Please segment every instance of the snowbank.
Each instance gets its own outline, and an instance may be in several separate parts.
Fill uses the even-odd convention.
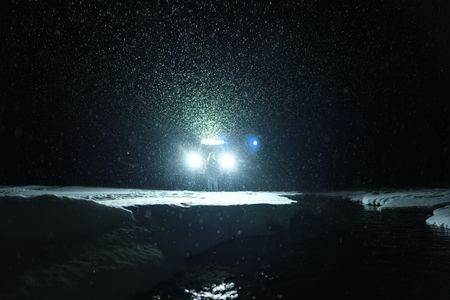
[[[389,210],[396,210],[400,209],[405,210],[419,210],[429,212],[433,211],[433,216],[429,217],[425,222],[430,225],[442,227],[450,229],[450,189],[431,189],[427,190],[417,190],[391,191],[378,191],[374,192],[364,191],[347,191],[324,193],[317,193],[317,195],[324,196],[341,198],[361,203],[368,206],[375,207],[378,211]]]
[[[192,191],[176,191],[154,190],[125,189],[96,187],[58,187],[36,186],[20,186],[18,187],[6,187],[0,188],[0,196],[14,196],[33,197],[45,194],[49,194],[61,197],[66,197],[83,200],[91,200],[106,205],[116,207],[123,207],[137,205],[165,205],[186,206],[209,205],[221,206],[238,205],[265,204],[281,205],[284,204],[291,204],[296,202],[282,196],[297,195],[300,193],[290,192],[216,192],[212,193]]]
[[[16,280],[10,286],[8,297],[0,291],[0,299],[21,299],[44,292],[47,299],[66,299],[69,293],[72,299],[92,298],[99,299],[128,299],[137,292],[148,289],[154,284],[167,278],[183,267],[184,258],[200,253],[229,240],[251,236],[269,234],[288,227],[292,218],[298,213],[297,202],[282,196],[296,193],[262,192],[219,192],[215,193],[182,191],[167,191],[72,187],[48,187],[42,186],[0,187],[0,241],[6,250],[13,253],[23,252],[23,256],[7,260],[9,270],[17,270],[8,277]],[[40,256],[36,258],[33,251],[16,251],[14,245],[19,249],[39,249]],[[50,243],[63,239],[63,243]],[[82,285],[89,281],[89,286]]]
[[[164,240],[169,239],[180,246],[177,251],[182,254],[202,251],[223,241],[242,236],[265,234],[271,228],[286,228],[296,211],[293,207],[296,202],[280,195],[287,195],[295,193],[265,192],[220,192],[166,191],[102,188],[68,187],[26,186],[22,187],[0,187],[0,232],[6,241],[20,242],[31,241],[42,241],[97,233],[132,221],[134,217],[131,210],[141,218],[153,226],[158,226],[162,233],[156,241],[161,244],[169,244]]]
[[[429,217],[426,221],[427,224],[442,227],[449,229],[450,229],[450,206],[445,206],[447,207],[440,208],[433,211],[433,216]]]
[[[419,190],[389,191],[378,191],[374,192],[362,191],[354,191],[325,193],[319,194],[326,196],[345,198],[353,201],[360,202],[365,205],[377,207],[380,211],[388,209],[415,209],[431,211],[435,208],[450,204],[450,190],[446,189],[431,189],[429,190]]]
[[[0,236],[3,243],[43,242],[56,239],[76,237],[86,235],[90,235],[108,230],[122,225],[133,220],[131,211],[121,208],[115,208],[101,205],[92,201],[81,201],[74,199],[52,195],[42,195],[33,197],[13,196],[0,196]]]
[[[432,210],[430,209],[447,204],[450,204],[450,190],[426,190],[422,191],[415,191],[395,192],[374,194],[364,195],[362,198],[362,204],[377,206],[380,210],[389,209],[408,209],[412,208]]]

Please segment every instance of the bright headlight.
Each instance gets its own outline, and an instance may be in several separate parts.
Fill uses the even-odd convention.
[[[223,169],[230,170],[234,169],[236,166],[236,161],[235,157],[231,154],[230,153],[226,153],[221,156],[219,161],[220,163],[220,165]]]
[[[202,156],[198,153],[192,152],[193,153],[188,153],[186,158],[188,166],[192,168],[197,169],[201,167],[203,162]]]

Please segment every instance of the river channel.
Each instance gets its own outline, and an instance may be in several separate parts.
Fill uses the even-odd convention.
[[[450,232],[426,225],[425,220],[429,213],[396,211],[382,212],[348,201],[316,197],[305,199],[298,199],[300,205],[297,217],[293,220],[289,229],[272,235],[231,241],[200,255],[190,258],[187,262],[187,268],[176,276],[174,280],[165,282],[144,293],[135,296],[134,300],[154,299],[342,299],[450,299]]]

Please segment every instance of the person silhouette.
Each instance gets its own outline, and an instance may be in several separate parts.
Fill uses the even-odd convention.
[[[209,192],[214,191],[218,191],[218,179],[220,174],[220,170],[219,165],[215,157],[215,152],[210,152],[208,158],[207,157],[206,167],[206,171],[208,190]]]

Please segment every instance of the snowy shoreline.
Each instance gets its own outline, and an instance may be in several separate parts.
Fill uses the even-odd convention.
[[[86,277],[100,284],[112,278],[119,283],[103,290],[109,294],[96,295],[96,299],[127,299],[137,293],[148,289],[153,285],[169,278],[184,268],[184,258],[201,253],[229,240],[269,234],[288,227],[291,220],[297,213],[297,202],[279,195],[291,195],[295,193],[273,192],[222,192],[215,193],[184,191],[164,191],[100,188],[27,186],[23,187],[0,187],[0,236],[9,256],[35,249],[44,256],[42,263],[36,263],[33,251],[22,258],[6,262],[11,270],[19,270],[10,284],[9,294],[0,295],[1,299],[33,299],[34,295],[43,291],[58,290],[52,295],[46,295],[47,299],[68,299],[67,290],[71,290],[71,299],[85,298],[92,289],[84,283],[82,289],[76,289]],[[32,263],[23,265],[24,258]]]
[[[425,211],[434,214],[426,219],[426,223],[432,226],[443,227],[441,228],[450,229],[450,189],[427,189],[425,190],[384,191],[374,191],[370,192],[364,191],[348,191],[321,193],[315,194],[323,196],[342,198],[357,202],[367,206],[375,207],[378,211],[397,210]]]
[[[294,196],[298,199],[315,196],[349,200],[373,207],[380,211],[393,210],[419,210],[434,213],[426,221],[428,225],[450,228],[450,190],[442,189],[387,192],[348,191],[325,193],[267,192],[219,192],[215,193],[184,191],[167,191],[101,188],[28,186],[22,187],[2,186],[0,190],[0,235],[4,244],[10,245],[12,254],[16,248],[36,247],[40,251],[53,251],[60,256],[53,261],[52,255],[44,264],[33,264],[24,268],[18,276],[20,290],[18,295],[13,283],[11,293],[2,299],[26,299],[36,291],[53,290],[53,286],[59,287],[60,292],[46,299],[67,298],[67,289],[72,289],[74,299],[84,298],[89,288],[74,292],[85,277],[105,283],[104,277],[111,278],[120,283],[108,289],[108,295],[96,295],[96,299],[125,299],[171,277],[174,273],[183,269],[185,258],[204,252],[224,242],[235,239],[269,234],[289,227],[290,222],[298,212],[297,202],[287,197]],[[23,267],[21,261],[10,262],[12,271],[18,265]],[[139,277],[142,281],[130,280]]]

